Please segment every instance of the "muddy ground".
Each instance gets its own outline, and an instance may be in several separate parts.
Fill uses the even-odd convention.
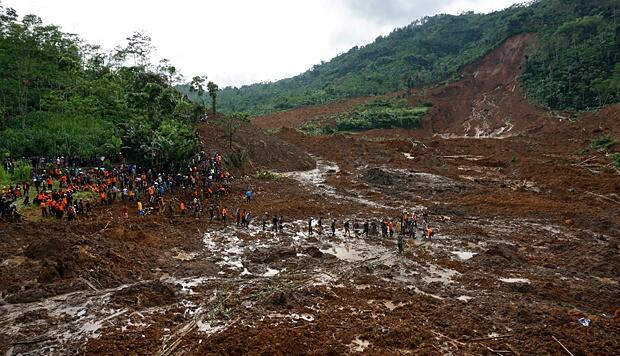
[[[317,163],[314,170],[282,172],[280,180],[264,181],[240,176],[224,204],[285,216],[284,233],[264,232],[258,220],[247,229],[208,221],[208,217],[132,217],[127,224],[114,209],[97,211],[99,215],[72,225],[30,221],[2,227],[2,292],[0,344],[3,352],[10,354],[86,353],[91,354],[338,354],[360,352],[375,354],[562,354],[562,344],[575,354],[613,354],[620,348],[620,269],[618,205],[618,174],[609,170],[595,174],[583,167],[573,167],[573,156],[545,171],[548,153],[535,151],[521,157],[521,138],[477,140],[430,140],[414,150],[407,140],[369,140],[365,137],[304,137],[295,132],[283,130],[280,139],[295,143]],[[431,223],[438,235],[431,241],[406,238],[404,255],[398,255],[394,238],[342,236],[342,220],[396,217],[402,210],[429,209]],[[326,228],[335,217],[340,225],[336,237],[307,235],[307,217],[322,217]],[[255,201],[245,205],[240,192],[250,184],[257,192]],[[592,321],[586,328],[577,321],[585,317]],[[605,197],[588,196],[585,191]]]
[[[620,347],[620,175],[605,152],[588,149],[591,140],[603,134],[619,137],[620,105],[580,116],[576,122],[551,113],[540,114],[540,126],[527,124],[540,109],[528,107],[525,120],[518,123],[519,111],[513,112],[510,131],[501,119],[508,109],[499,110],[483,132],[461,124],[479,116],[469,108],[452,107],[454,115],[464,115],[464,121],[446,125],[438,118],[418,131],[379,130],[322,137],[303,136],[277,116],[261,118],[262,128],[285,127],[264,132],[251,125],[240,130],[235,145],[250,148],[248,173],[263,167],[280,173],[279,180],[258,180],[241,170],[223,203],[231,209],[246,207],[257,216],[265,212],[284,216],[284,232],[264,231],[258,217],[247,229],[202,217],[150,215],[122,221],[120,207],[98,208],[93,216],[71,223],[28,221],[17,224],[0,223],[0,352],[7,354],[192,354],[316,354],[529,355],[615,355]],[[398,253],[395,238],[343,236],[342,221],[393,218],[414,210],[427,210],[436,235],[431,241],[406,237],[403,255]],[[226,151],[227,138],[212,125],[200,125],[204,145]],[[326,229],[334,218],[339,226],[335,237],[307,233],[307,219],[322,217]],[[337,107],[305,108],[296,115],[296,124],[335,111]],[[531,37],[521,36],[497,52],[522,55],[517,43],[531,44]],[[241,192],[250,185],[256,192],[254,201],[245,204]],[[433,118],[451,108],[438,101]],[[504,74],[483,69],[493,61],[481,61],[479,73]],[[517,100],[502,93],[501,100]],[[588,319],[588,327],[578,321]]]

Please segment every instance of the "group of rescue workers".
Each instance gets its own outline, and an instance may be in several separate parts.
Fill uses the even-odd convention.
[[[203,201],[209,198],[208,213],[210,221],[217,220],[226,225],[229,218],[228,208],[220,204],[220,196],[228,191],[233,178],[222,166],[222,156],[218,153],[210,155],[203,150],[191,159],[184,173],[168,173],[124,163],[112,168],[80,168],[79,164],[92,164],[98,161],[87,162],[65,158],[33,160],[32,180],[2,188],[0,203],[0,217],[15,217],[19,214],[12,203],[23,198],[23,205],[33,204],[41,209],[41,218],[54,217],[61,219],[66,215],[69,221],[76,220],[81,215],[88,214],[96,206],[106,206],[120,202],[124,219],[129,217],[129,206],[134,206],[136,214],[140,216],[152,213],[165,214],[171,216],[177,212],[181,215],[201,215],[203,210]],[[415,210],[410,214],[406,212],[396,219],[344,220],[342,226],[342,236],[393,238],[396,233],[399,252],[403,252],[403,241],[404,237],[431,239],[435,233],[428,223],[428,213],[423,209],[420,217]],[[263,231],[283,232],[284,220],[282,215],[264,213],[259,220]],[[237,226],[248,228],[254,217],[248,208],[237,208],[234,217]],[[317,219],[309,218],[307,223],[308,235],[325,233],[323,217]],[[338,221],[332,218],[329,228],[332,238],[336,236]],[[78,193],[86,191],[94,192],[97,199],[76,197]],[[249,187],[243,194],[247,203],[251,203],[253,192]],[[7,170],[11,169],[10,163],[5,160],[4,165]],[[30,200],[32,186],[34,189],[34,198]]]
[[[352,237],[352,232],[355,237],[370,237],[393,238],[395,233],[397,234],[397,241],[399,250],[402,254],[403,248],[403,240],[406,236],[416,239],[419,233],[420,238],[431,240],[435,233],[429,224],[428,214],[427,210],[422,210],[421,219],[419,219],[417,211],[414,210],[411,214],[405,212],[399,218],[395,219],[365,220],[362,224],[357,220],[345,220],[343,224],[343,237]],[[308,219],[308,235],[312,235],[315,231],[318,235],[324,234],[323,219],[321,216],[316,222],[313,217]],[[330,226],[331,236],[335,238],[337,227],[337,219],[332,219]]]
[[[120,164],[113,168],[81,168],[75,164],[84,162],[65,158],[33,160],[32,181],[3,187],[0,196],[2,217],[19,218],[14,202],[21,201],[24,206],[32,204],[40,208],[41,218],[54,217],[61,219],[66,215],[69,221],[77,219],[81,215],[89,213],[95,206],[111,205],[117,202],[121,203],[123,216],[127,218],[129,214],[129,206],[134,206],[138,215],[144,215],[155,212],[172,214],[176,210],[182,215],[202,212],[202,201],[208,198],[218,198],[227,191],[233,178],[231,174],[222,168],[222,156],[218,153],[211,155],[203,150],[192,158],[183,174],[159,171],[153,168],[146,168],[131,164]],[[88,198],[77,197],[79,192],[92,192]],[[3,161],[5,169],[11,169],[10,161]],[[219,213],[226,215],[226,209],[220,206]]]

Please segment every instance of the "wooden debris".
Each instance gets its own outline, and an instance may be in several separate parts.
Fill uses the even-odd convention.
[[[556,337],[552,335],[553,340],[554,340],[567,352],[570,356],[574,356],[574,354],[567,349]]]

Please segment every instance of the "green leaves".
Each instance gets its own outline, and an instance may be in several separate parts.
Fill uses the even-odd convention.
[[[185,161],[198,151],[199,147],[195,139],[195,134],[189,126],[183,123],[173,120],[169,120],[162,123],[154,133],[150,142],[145,144],[141,147],[146,159],[151,160],[155,166],[161,167],[167,169],[179,169]]]
[[[163,60],[157,68],[150,64],[149,57],[152,50],[150,37],[139,32],[128,37],[126,48],[117,48],[111,59],[97,46],[88,45],[73,35],[62,33],[57,27],[45,25],[35,16],[27,16],[21,23],[10,11],[0,8],[0,83],[1,113],[0,130],[0,152],[7,152],[12,156],[72,156],[89,157],[122,153],[140,162],[156,162],[166,167],[177,166],[197,148],[197,139],[190,124],[194,122],[196,106],[170,85],[180,79],[176,69],[169,61]]]

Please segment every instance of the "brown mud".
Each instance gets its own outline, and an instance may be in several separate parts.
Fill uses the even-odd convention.
[[[296,123],[271,121],[267,127],[284,127],[276,133],[264,133],[252,125],[242,128],[235,144],[248,147],[252,166],[246,172],[264,168],[280,172],[280,179],[266,181],[239,174],[223,205],[249,208],[256,217],[248,229],[200,217],[131,216],[128,221],[121,219],[120,207],[97,208],[96,214],[76,222],[36,221],[0,225],[0,352],[12,354],[316,354],[529,355],[564,354],[563,346],[575,355],[616,355],[620,346],[620,175],[604,152],[588,149],[590,140],[606,133],[618,139],[620,106],[616,105],[569,120],[528,105],[514,82],[526,47],[536,44],[530,35],[519,35],[464,72],[464,79],[445,88],[431,88],[426,94],[440,99],[420,131],[388,130],[319,137],[305,136],[291,128],[311,118],[310,108],[299,109]],[[406,237],[402,256],[393,238],[343,236],[342,221],[391,218],[413,210],[427,209],[435,236],[431,241]],[[493,91],[498,109],[482,121],[468,116],[475,105],[466,90],[476,97]],[[206,146],[227,152],[228,140],[218,127],[203,124],[199,129]],[[307,218],[322,219],[326,232],[333,218],[338,224],[337,236],[307,234]],[[259,216],[265,212],[284,216],[284,232],[263,231]],[[253,202],[245,203],[241,193],[249,186],[256,192]],[[292,111],[277,120],[288,120],[297,111]],[[589,326],[582,326],[580,318],[590,319]],[[507,115],[513,128],[506,129]]]

